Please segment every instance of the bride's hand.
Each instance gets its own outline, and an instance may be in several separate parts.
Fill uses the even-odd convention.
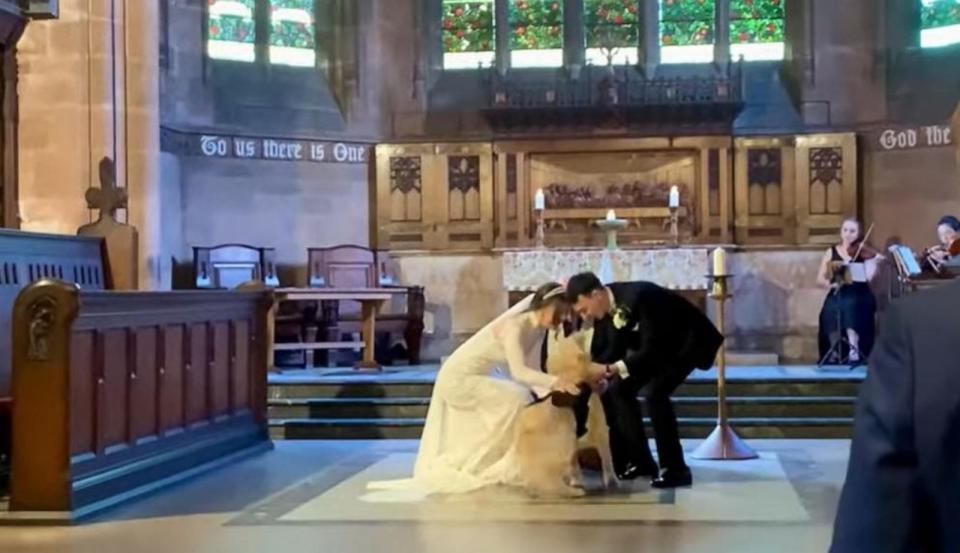
[[[581,392],[579,387],[579,383],[569,381],[563,378],[558,378],[551,388],[551,391],[565,393],[573,395],[579,395]]]

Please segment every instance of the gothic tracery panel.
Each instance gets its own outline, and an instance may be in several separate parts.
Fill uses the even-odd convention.
[[[391,207],[391,220],[396,222],[411,221],[420,221],[422,217],[422,195],[421,158],[417,156],[390,157],[390,185]]]

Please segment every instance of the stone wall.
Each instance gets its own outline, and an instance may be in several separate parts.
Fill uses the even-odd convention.
[[[784,362],[816,362],[818,317],[826,291],[816,286],[816,274],[824,250],[757,250],[736,252],[731,255],[730,268],[735,275],[733,297],[729,304],[726,329],[731,349],[742,352],[777,353]],[[427,305],[427,321],[423,355],[425,359],[436,360],[445,355],[507,308],[507,292],[503,287],[503,268],[501,255],[438,255],[406,255],[397,257],[400,282],[425,286]],[[713,307],[708,305],[708,314],[715,316]]]
[[[157,288],[169,287],[170,267],[166,261],[171,247],[163,241],[160,218],[163,207],[159,176],[158,10],[155,2],[112,2],[108,0],[64,0],[60,2],[60,19],[30,22],[19,46],[20,79],[19,88],[19,195],[21,228],[25,230],[72,234],[95,216],[85,208],[84,193],[90,185],[99,185],[97,167],[101,157],[108,156],[116,161],[118,186],[128,187],[131,208],[120,216],[140,230],[140,287]]]
[[[343,27],[337,38],[342,55],[319,68],[296,68],[206,59],[201,33],[204,23],[201,3],[187,0],[166,0],[169,38],[165,46],[165,65],[161,73],[162,125],[178,131],[247,136],[376,142],[381,134],[383,104],[391,90],[390,79],[402,79],[391,60],[393,44],[384,44],[379,36],[397,23],[375,0],[358,0],[335,22]],[[164,166],[163,183],[179,189],[182,234],[177,255],[178,264],[189,264],[192,246],[237,242],[277,248],[282,284],[305,284],[306,247],[349,243],[369,246],[369,172],[367,164],[349,165],[182,157]],[[320,2],[323,7],[337,2]]]

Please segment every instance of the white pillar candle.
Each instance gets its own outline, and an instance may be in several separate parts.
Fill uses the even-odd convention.
[[[616,220],[616,216],[614,210],[610,209],[612,210],[608,210],[606,217],[607,222],[608,221],[612,221]]]
[[[680,203],[679,191],[678,186],[671,186],[669,194],[669,202],[668,206],[671,208],[675,208],[679,207]]]
[[[544,193],[542,189],[538,189],[536,192],[534,202],[534,210],[541,211],[545,210],[545,197]]]
[[[713,274],[719,276],[728,274],[727,269],[726,251],[722,248],[716,248],[713,252],[712,265],[713,263]]]

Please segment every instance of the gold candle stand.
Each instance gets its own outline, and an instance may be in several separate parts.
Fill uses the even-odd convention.
[[[741,460],[754,459],[758,456],[738,435],[728,420],[728,411],[726,389],[726,344],[722,343],[718,354],[717,365],[718,414],[716,428],[696,449],[691,456],[696,459],[713,460]],[[711,283],[710,296],[717,304],[717,321],[720,332],[724,334],[725,322],[725,301],[733,296],[729,291],[729,279],[733,276],[728,274],[720,275],[707,275]]]

